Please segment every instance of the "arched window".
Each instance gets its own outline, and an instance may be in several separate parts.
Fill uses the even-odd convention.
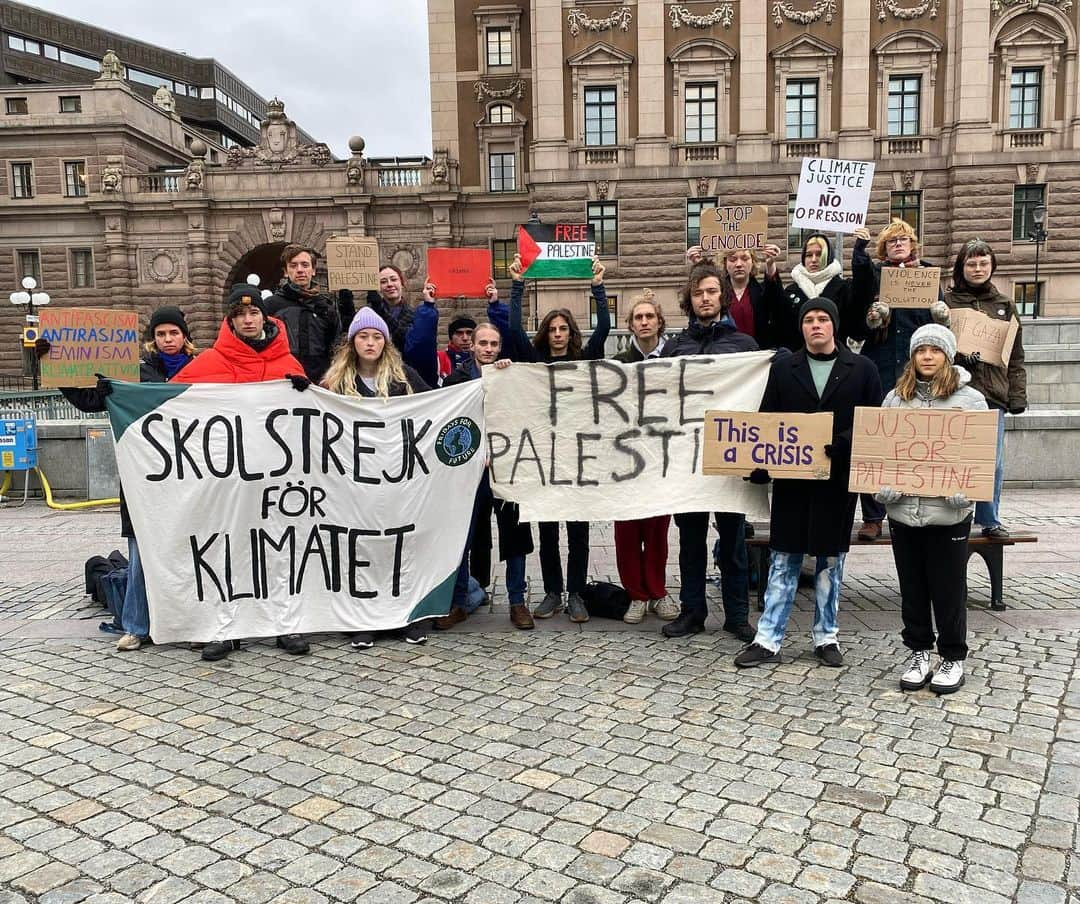
[[[514,120],[514,112],[512,106],[508,104],[493,104],[488,111],[488,122],[494,124],[511,124]]]

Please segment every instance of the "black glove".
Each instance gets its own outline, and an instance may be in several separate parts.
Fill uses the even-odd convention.
[[[294,389],[301,392],[304,391],[310,387],[312,381],[303,375],[291,374],[287,374],[286,377],[291,383]]]
[[[785,347],[778,347],[770,359],[770,363],[774,363],[791,355],[790,350]]]
[[[47,340],[43,338],[40,338],[35,341],[34,347],[35,353],[39,359],[47,355],[51,348],[51,343]]]
[[[338,308],[340,317],[342,322],[346,328],[356,313],[354,295],[351,290],[345,288],[338,290]]]
[[[1026,406],[1016,406],[1008,408],[1008,413],[1014,415],[1018,415],[1024,413],[1026,410]]]
[[[95,374],[97,380],[96,389],[100,393],[106,396],[113,393],[113,386],[111,380],[100,374]]]
[[[834,454],[835,449],[834,444],[830,443],[824,445],[823,450],[827,458],[832,458]]]
[[[976,365],[981,362],[981,352],[975,351],[968,354],[961,353],[957,353],[954,361],[962,366],[968,367]]]
[[[771,481],[771,477],[769,473],[766,469],[759,468],[752,470],[749,475],[742,479],[756,485],[763,485],[767,484]]]

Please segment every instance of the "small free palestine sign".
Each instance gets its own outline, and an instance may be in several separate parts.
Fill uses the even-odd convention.
[[[582,224],[528,224],[518,227],[518,252],[522,257],[523,277],[533,279],[584,279],[592,277],[592,259],[595,255],[594,226]]]

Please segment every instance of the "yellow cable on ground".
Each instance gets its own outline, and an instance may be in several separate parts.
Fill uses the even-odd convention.
[[[12,471],[4,471],[3,481],[0,485],[0,497],[6,494],[11,485],[12,479]]]
[[[74,510],[103,505],[115,505],[120,503],[120,498],[110,498],[63,504],[54,502],[51,489],[43,471],[38,466],[33,469],[38,477],[44,492],[47,506],[53,509],[63,511]]]

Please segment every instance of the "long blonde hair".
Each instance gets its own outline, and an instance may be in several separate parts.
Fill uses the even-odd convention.
[[[358,359],[353,340],[349,340],[338,348],[327,370],[321,385],[332,392],[348,396],[361,396],[356,384],[359,378]],[[413,394],[414,391],[406,375],[402,358],[395,346],[387,340],[379,359],[375,379],[375,394],[382,398],[389,398],[392,384],[401,382],[405,387],[405,394]]]
[[[954,394],[960,386],[959,375],[955,367],[947,361],[938,371],[930,382],[930,391],[934,399],[944,399]],[[909,401],[916,396],[918,376],[913,360],[909,359],[903,372],[894,387],[896,396],[905,401]]]
[[[196,355],[197,351],[196,347],[189,338],[185,338],[184,344],[182,350],[183,353],[193,357]],[[147,353],[160,353],[155,341],[152,339],[143,343],[143,350]]]

